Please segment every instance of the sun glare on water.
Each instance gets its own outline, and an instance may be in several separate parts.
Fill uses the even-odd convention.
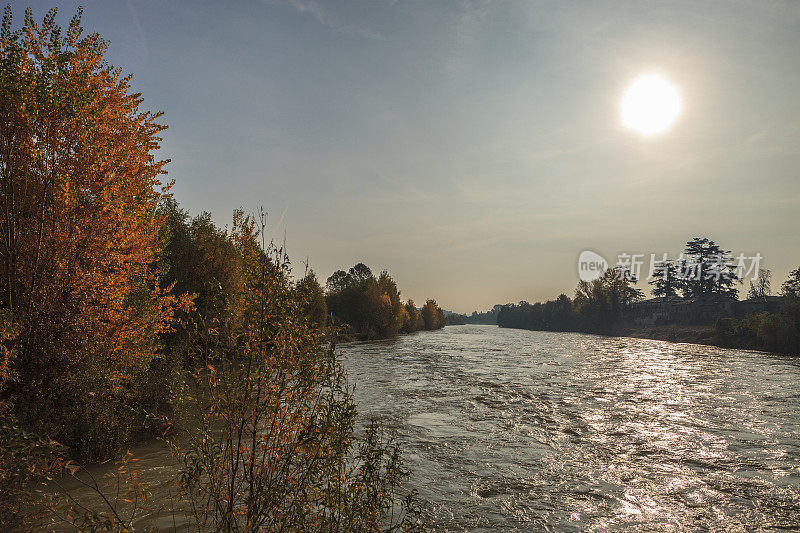
[[[681,110],[681,102],[679,93],[676,86],[659,74],[648,74],[638,78],[631,83],[625,92],[620,103],[621,118],[624,126],[643,135],[648,136],[662,132],[669,128],[676,120]]]

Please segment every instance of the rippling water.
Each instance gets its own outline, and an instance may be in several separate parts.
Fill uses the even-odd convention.
[[[383,342],[347,345],[345,361],[362,416],[382,419],[405,444],[404,455],[413,472],[411,486],[418,490],[433,528],[443,530],[677,530],[763,530],[800,528],[800,360],[766,354],[648,340],[502,329],[488,326],[453,326],[437,332],[423,332]]]
[[[453,326],[437,332],[421,332],[388,341],[345,345],[343,362],[355,390],[361,416],[381,418],[404,444],[404,457],[414,472],[409,484],[418,491],[432,530],[615,530],[647,531],[800,529],[800,359],[750,352],[648,340],[501,329],[489,326]],[[134,450],[144,481],[154,486],[154,501],[168,501],[166,489],[158,483],[175,478],[175,464],[162,444],[155,442]],[[137,528],[184,529],[184,517],[154,510],[134,523]],[[71,492],[78,500],[100,510],[102,503],[95,494],[72,484]],[[110,464],[91,468],[98,477],[109,470]]]

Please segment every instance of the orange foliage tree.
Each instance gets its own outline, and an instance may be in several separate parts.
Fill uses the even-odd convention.
[[[159,180],[166,162],[154,158],[164,127],[157,122],[160,114],[140,111],[142,96],[131,91],[130,79],[104,61],[108,45],[96,34],[82,36],[79,10],[64,33],[55,23],[55,10],[50,11],[39,26],[28,9],[21,29],[12,32],[10,7],[6,7],[0,31],[0,300],[17,327],[13,379],[7,380],[2,395],[13,400],[22,423],[56,437],[86,454],[109,450],[136,429],[130,419],[140,415],[143,407],[137,404],[137,383],[142,383],[156,354],[158,335],[169,328],[175,305],[187,305],[159,287],[158,253],[160,220],[156,215],[156,206],[167,189]]]
[[[441,329],[445,324],[443,312],[438,306],[435,300],[428,299],[420,312],[424,325],[424,329],[429,330]]]

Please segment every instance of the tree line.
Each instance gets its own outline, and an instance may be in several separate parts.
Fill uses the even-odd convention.
[[[279,525],[290,529],[355,531],[415,528],[417,513],[413,495],[400,489],[407,474],[398,447],[375,423],[356,433],[356,407],[325,324],[328,314],[313,275],[296,279],[286,252],[265,239],[266,215],[235,212],[230,229],[215,226],[207,212],[191,218],[169,195],[170,183],[163,183],[166,161],[156,158],[164,128],[160,114],[142,110],[143,98],[131,90],[130,77],[106,63],[108,44],[97,34],[83,35],[80,9],[67,28],[58,27],[54,9],[39,23],[27,9],[20,29],[13,29],[11,7],[6,7],[0,30],[0,530],[40,529],[57,520],[82,531],[128,531],[148,512],[179,512],[195,530],[268,530]],[[399,308],[399,293],[387,273],[375,278],[359,270],[357,309],[375,313],[362,323],[344,301],[331,300],[334,322],[353,320],[357,332],[368,336],[421,327],[438,327],[441,317],[433,300],[420,311],[407,303]],[[165,437],[178,461],[173,502],[150,502],[133,464],[117,452],[148,435]],[[118,457],[120,462],[99,508],[86,508],[61,490],[48,500],[40,489],[47,479],[58,486],[65,475],[100,493],[107,489],[75,461]],[[124,515],[116,505],[128,501]],[[194,422],[180,423],[184,412]]]
[[[497,325],[504,327],[551,331],[580,332],[603,334],[623,333],[630,328],[629,313],[633,304],[644,297],[643,292],[632,285],[638,281],[626,267],[608,268],[601,277],[591,282],[580,281],[576,289],[574,299],[564,294],[553,300],[536,303],[523,302],[501,306],[497,315]],[[710,239],[696,237],[687,242],[683,258],[673,261],[665,260],[655,264],[653,279],[649,281],[653,296],[671,301],[736,298],[742,281],[730,254]],[[796,354],[800,353],[800,268],[792,271],[781,287],[781,301],[775,312],[762,311],[739,319],[727,316],[720,316],[715,324],[713,342],[722,346],[743,347]],[[750,282],[748,298],[759,300],[770,295],[770,271],[762,270],[754,281]]]
[[[455,313],[451,313],[445,316],[445,321],[446,325],[467,325],[467,316],[462,314]]]
[[[502,308],[503,304],[497,304],[490,310],[483,312],[473,311],[466,319],[466,324],[472,324],[497,325],[497,316]]]
[[[790,354],[800,355],[800,267],[790,272],[788,279],[782,283],[780,292],[781,300],[778,307],[774,312],[764,311],[748,315],[738,319],[733,317],[719,317],[715,324],[715,334],[721,346],[750,348]],[[756,283],[751,284],[750,296],[757,299],[768,294],[769,276],[760,276]]]
[[[358,263],[347,271],[337,270],[326,280],[324,301],[322,297],[322,291],[312,272],[305,278],[317,296],[318,310],[324,305],[332,326],[346,334],[362,339],[375,339],[422,330],[435,330],[445,327],[444,312],[433,299],[428,299],[422,307],[418,309],[412,298],[403,303],[396,283],[385,269],[376,277],[364,263]]]
[[[607,269],[601,277],[590,282],[580,280],[573,299],[562,293],[554,300],[532,304],[523,301],[518,304],[508,304],[499,309],[497,316],[497,324],[502,327],[552,331],[568,331],[605,334],[613,334],[621,321],[624,313],[633,302],[641,298],[641,291],[632,286],[634,280],[619,269]]]

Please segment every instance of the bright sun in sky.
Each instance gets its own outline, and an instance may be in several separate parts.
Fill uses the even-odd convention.
[[[641,134],[647,136],[662,132],[671,126],[679,115],[681,107],[680,97],[676,86],[659,74],[647,74],[638,78],[631,83],[623,95],[620,106],[622,122],[624,126]]]

